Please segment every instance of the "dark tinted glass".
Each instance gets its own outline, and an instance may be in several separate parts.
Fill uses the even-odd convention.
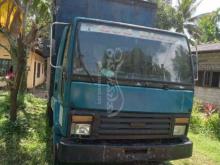
[[[11,64],[10,60],[4,59],[0,59],[0,76],[6,76],[7,73],[10,68]]]

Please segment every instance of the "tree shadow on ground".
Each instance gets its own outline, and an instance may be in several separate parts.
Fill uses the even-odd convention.
[[[128,162],[124,163],[92,163],[86,165],[172,165],[174,165],[170,162]],[[79,163],[67,164],[63,163],[62,165],[85,165],[87,164],[85,163]]]
[[[45,121],[46,119],[45,115],[46,111],[46,101],[41,99],[29,98],[25,98],[25,106],[20,107],[18,114],[18,119],[16,123],[12,123],[9,121],[8,112],[7,101],[0,96],[0,156],[0,164],[7,165],[50,165],[52,160],[51,155],[51,149],[50,145],[51,139],[51,129],[47,125]]]
[[[47,159],[45,159],[48,164],[51,165],[53,164],[53,144],[52,133],[52,129],[53,128],[49,127],[49,123],[46,117],[45,123],[46,121],[46,126],[45,133],[46,137],[45,142],[46,140],[46,146],[45,150],[46,156],[45,154],[46,158]]]
[[[2,125],[3,127],[4,128],[0,128],[3,135],[1,136],[1,140],[5,143],[4,147],[1,147],[1,154],[0,159],[3,164],[8,165],[18,164],[23,164],[23,160],[28,159],[29,159],[29,154],[25,152],[22,148],[20,144],[21,143],[21,139],[25,138],[26,134],[26,133],[22,127],[18,124],[16,122],[16,124],[9,122],[4,122],[6,123]]]

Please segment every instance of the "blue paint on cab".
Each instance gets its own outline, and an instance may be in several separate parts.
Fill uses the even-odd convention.
[[[168,90],[152,88],[135,87],[123,86],[118,87],[116,86],[112,86],[105,84],[96,84],[80,82],[72,82],[71,85],[70,98],[71,96],[71,107],[77,109],[87,109],[108,111],[115,110],[120,110],[124,112],[133,112],[156,113],[173,113],[177,114],[184,113],[190,113],[192,108],[193,100],[193,91],[185,90]]]

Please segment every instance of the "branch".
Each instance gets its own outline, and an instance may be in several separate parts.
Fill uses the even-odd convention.
[[[25,36],[25,40],[24,41],[26,45],[30,44],[30,43],[34,42],[39,32],[40,31],[44,28],[48,26],[49,22],[48,22],[44,24],[39,26],[38,28],[37,26],[34,22],[31,27],[33,28],[29,31],[29,33]]]
[[[5,29],[0,27],[0,33],[4,35],[9,41],[10,39],[11,41],[12,37],[9,32]]]
[[[4,45],[0,43],[0,47],[1,47],[6,50],[9,54],[11,54],[10,50]]]
[[[2,28],[0,28],[0,33],[4,35],[5,39],[6,37],[9,44],[10,48],[8,48],[5,46],[1,44],[0,43],[0,47],[1,47],[7,51],[10,55],[12,59],[17,58],[16,51],[17,46],[16,45],[16,39],[11,36],[9,32],[6,31]]]
[[[22,9],[22,5],[20,1],[21,0],[14,0],[14,2],[19,9],[24,12],[23,7]]]
[[[39,31],[47,27],[49,23],[49,25],[53,22],[49,21],[47,22],[44,23],[44,24],[37,28],[38,30]]]
[[[14,47],[16,47],[15,40],[16,39],[12,37],[14,36],[11,36],[9,32],[4,30],[3,28],[0,28],[0,33],[3,34],[5,38],[7,38],[8,41],[11,48]],[[11,56],[13,54],[11,50],[10,52]],[[7,49],[9,50],[8,47]]]

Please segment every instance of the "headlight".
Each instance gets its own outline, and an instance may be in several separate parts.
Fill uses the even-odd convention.
[[[72,123],[71,128],[71,135],[80,135],[89,136],[90,134],[91,128],[91,124],[82,124]]]
[[[173,134],[174,136],[178,136],[185,135],[186,129],[186,125],[175,125],[174,128]]]

